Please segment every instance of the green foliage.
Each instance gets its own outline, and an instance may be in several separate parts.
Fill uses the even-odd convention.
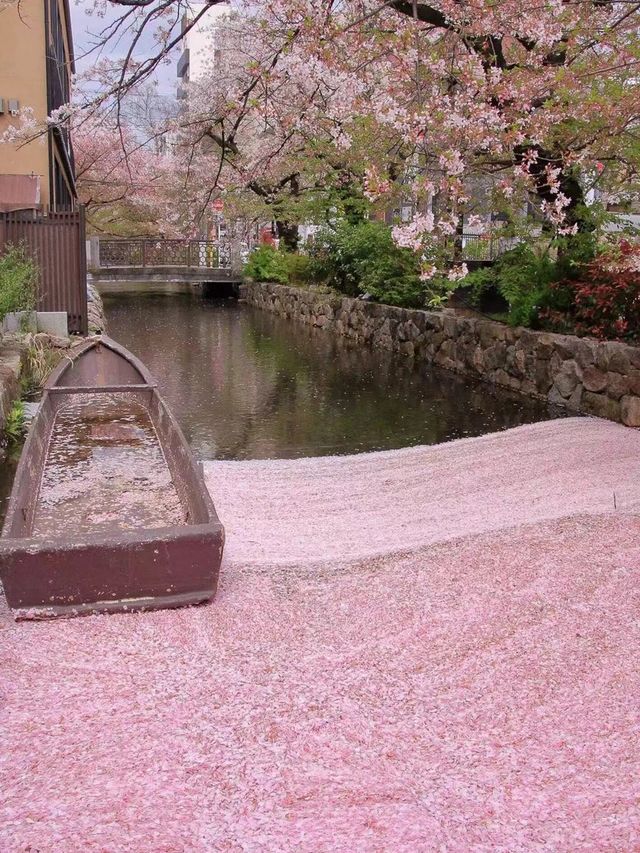
[[[272,246],[264,244],[255,249],[250,255],[244,269],[244,275],[258,282],[275,282],[283,284],[287,284],[289,280],[289,275],[286,255]]]
[[[24,403],[19,399],[13,405],[6,419],[4,426],[4,431],[7,439],[10,444],[20,441],[26,431]]]
[[[616,245],[610,246],[588,263],[583,264],[573,279],[566,279],[555,286],[569,296],[569,308],[564,311],[547,312],[549,324],[556,327],[571,323],[575,332],[595,336],[601,339],[639,339],[640,334],[640,245],[623,240]]]
[[[424,306],[425,292],[419,276],[420,268],[418,257],[408,249],[398,247],[393,241],[390,229],[382,223],[370,221],[352,223],[345,220],[339,223],[335,229],[327,229],[318,236],[312,252],[311,270],[315,277],[350,297],[368,293],[377,301],[392,305],[411,307]]]
[[[313,271],[311,258],[306,254],[280,253],[284,256],[289,283],[296,286],[307,284],[312,281],[312,277]]]
[[[26,337],[27,346],[26,355],[26,368],[21,379],[23,396],[28,396],[38,393],[43,386],[49,375],[61,358],[60,350],[47,347],[32,335]]]
[[[22,246],[10,246],[6,252],[0,257],[0,320],[9,312],[33,310],[35,305],[36,287],[36,267],[33,261]]]
[[[454,293],[461,286],[458,280],[451,280],[443,274],[438,273],[422,284],[423,300],[423,305],[430,309],[440,309],[446,307],[450,304],[450,299]]]
[[[461,281],[459,290],[463,291],[468,303],[477,308],[481,306],[483,298],[487,293],[493,290],[497,292],[497,282],[494,268],[490,267],[481,267],[472,271]]]
[[[536,326],[538,322],[538,314],[541,308],[546,306],[550,297],[550,286],[555,278],[555,266],[547,253],[539,256],[529,247],[522,244],[500,258],[496,264],[498,289],[509,305],[509,323],[516,326]]]
[[[371,205],[364,195],[362,183],[352,179],[348,181],[343,174],[338,173],[335,188],[325,191],[325,220],[337,214],[353,225],[364,222],[370,211]]]
[[[298,286],[303,285],[313,280],[313,271],[311,259],[308,255],[289,252],[267,245],[262,245],[251,253],[244,269],[244,274],[255,281],[274,282]]]
[[[367,293],[376,301],[395,306],[440,308],[446,305],[452,293],[460,288],[466,297],[464,301],[484,310],[503,312],[505,303],[508,307],[507,321],[513,325],[537,328],[562,322],[571,325],[574,310],[575,290],[570,283],[579,278],[596,254],[596,238],[591,231],[554,241],[541,247],[523,242],[500,256],[494,264],[476,269],[459,283],[438,274],[426,283],[420,279],[420,262],[416,253],[395,244],[388,226],[378,221],[341,219],[338,224],[319,233],[308,255],[290,253],[268,245],[261,246],[251,254],[245,268],[245,274],[255,280],[297,285],[323,283],[348,296],[355,297]]]
[[[583,266],[591,262],[597,254],[597,240],[594,231],[587,231],[568,237],[564,237],[557,240],[557,258],[555,272],[556,280],[572,279],[580,275]]]
[[[558,277],[556,264],[547,252],[538,254],[529,246],[523,243],[500,256],[492,266],[481,268],[472,272],[464,279],[463,286],[467,288],[472,302],[478,305],[484,295],[491,291],[499,293],[509,305],[508,319],[510,324],[535,327],[539,326],[539,314],[542,308],[547,308],[559,296],[551,290],[551,285]]]

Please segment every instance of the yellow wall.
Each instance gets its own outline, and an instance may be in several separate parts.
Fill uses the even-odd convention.
[[[43,122],[47,114],[45,43],[45,5],[43,0],[21,0],[19,11],[15,5],[0,10],[0,97],[5,101],[5,114],[0,116],[0,133],[4,132],[10,124],[19,124],[18,120],[8,117],[8,99],[18,99],[21,108],[32,107],[37,121]],[[41,176],[41,203],[48,205],[49,199],[48,147],[47,134],[21,147],[0,143],[0,174],[35,174]]]

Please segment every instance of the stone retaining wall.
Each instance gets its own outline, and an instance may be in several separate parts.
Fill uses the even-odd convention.
[[[88,326],[89,335],[104,332],[106,329],[106,319],[102,299],[96,287],[89,281],[87,287]]]
[[[0,334],[0,436],[1,438],[6,418],[10,411],[15,400],[19,399],[21,390],[20,379],[23,369],[23,358],[24,350],[17,339],[13,336],[3,338]]]
[[[261,308],[318,327],[330,330],[356,342],[394,351],[461,373],[466,373],[525,394],[545,399],[573,410],[606,418],[633,426],[640,426],[640,348],[616,342],[607,342],[511,327],[485,319],[463,316],[451,310],[425,311],[399,308],[347,298],[319,288],[304,289],[273,284],[245,283],[239,287],[240,297]]]

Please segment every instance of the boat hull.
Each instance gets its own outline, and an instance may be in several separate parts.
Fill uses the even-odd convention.
[[[8,604],[17,619],[34,619],[108,612],[127,612],[199,604],[215,596],[224,543],[224,532],[203,479],[201,466],[195,462],[182,433],[143,364],[109,338],[85,344],[69,362],[56,370],[46,387],[39,411],[32,425],[19,464],[0,541],[0,575]],[[102,511],[102,523],[94,530],[88,525],[80,526],[73,514],[74,498],[68,501],[63,487],[59,520],[54,517],[51,531],[38,522],[38,508],[47,461],[56,442],[56,420],[79,400],[104,410],[116,398],[141,408],[146,414],[170,483],[184,516],[180,522],[147,528],[136,524],[126,493],[112,505],[125,517],[110,527],[110,515]],[[117,442],[124,427],[98,425],[96,435]],[[104,446],[83,454],[104,453]],[[93,483],[84,490],[90,496]]]
[[[105,538],[92,542],[34,540],[18,542],[7,540],[0,543],[0,557],[5,595],[16,619],[36,619],[108,612],[128,612],[200,604],[215,597],[224,538],[222,530],[178,532],[168,529],[144,537],[133,534],[125,540],[121,537]]]

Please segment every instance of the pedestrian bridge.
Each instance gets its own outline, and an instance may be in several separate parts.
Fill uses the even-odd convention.
[[[221,291],[225,286],[240,283],[242,279],[242,262],[239,242],[177,239],[117,239],[91,238],[88,245],[88,266],[91,278],[96,284],[123,281],[132,282],[169,283],[203,285],[221,285]]]

